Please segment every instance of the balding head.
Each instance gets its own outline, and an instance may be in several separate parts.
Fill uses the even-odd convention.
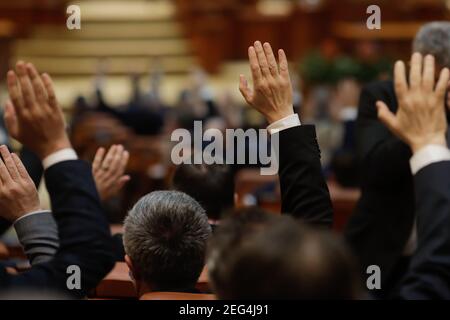
[[[224,299],[352,299],[359,296],[360,283],[355,261],[341,240],[328,233],[311,229],[288,217],[281,217],[275,222],[271,221],[265,228],[261,228],[244,239],[222,263],[224,288],[217,288],[217,294]]]

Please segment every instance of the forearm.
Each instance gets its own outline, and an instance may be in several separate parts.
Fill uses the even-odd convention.
[[[20,217],[13,223],[20,242],[28,259],[32,265],[45,262],[51,260],[58,250],[59,246],[58,228],[53,216],[50,211],[43,211],[41,210],[28,213]],[[69,148],[57,151],[42,160],[38,159],[36,155],[24,148],[22,153],[30,155],[27,158],[33,159],[33,164],[40,168],[42,175],[42,170],[63,161],[77,159],[77,156],[73,149]],[[40,179],[41,175],[38,180],[33,182],[37,185]]]
[[[450,150],[441,147],[440,152],[432,147],[423,153],[415,154],[411,161],[411,167],[414,177],[416,202],[418,247],[412,259],[411,264],[400,291],[400,297],[407,299],[450,298],[450,236],[447,232],[450,228]]]
[[[20,153],[20,157],[29,174],[37,188],[39,188],[40,183],[43,175],[43,167],[41,161],[37,156],[37,155],[25,147],[23,147]]]
[[[317,225],[331,227],[333,220],[333,215],[331,201],[326,182],[322,173],[320,158],[320,150],[316,138],[314,126],[297,124],[295,126],[293,122],[288,122],[281,126],[277,126],[279,137],[279,172],[282,202],[282,212],[290,214],[307,222]],[[268,128],[273,129],[273,126]]]
[[[112,244],[109,226],[103,213],[94,181],[91,172],[91,166],[84,162],[77,160],[59,163],[46,170],[45,175],[48,190],[51,197],[52,206],[60,233],[60,250],[53,261],[54,265],[59,267],[64,266],[75,265],[79,267],[83,276],[81,280],[81,289],[69,292],[79,297],[83,296],[97,285],[100,280],[111,270],[114,260],[112,253]],[[65,272],[62,276],[65,280],[67,276]]]
[[[50,211],[39,211],[25,216],[17,220],[14,225],[19,240],[29,261],[33,265],[49,261],[54,257],[59,247],[59,241],[57,225]]]
[[[84,297],[112,268],[114,260],[111,254],[111,239],[108,225],[102,211],[99,198],[89,165],[78,160],[65,131],[66,127],[62,110],[58,103],[51,77],[47,73],[40,74],[32,64],[19,61],[16,65],[16,71],[10,70],[7,76],[7,82],[10,98],[5,105],[5,119],[10,135],[34,152],[41,161],[45,172],[45,178],[52,205],[52,209],[59,229],[60,247],[54,258],[50,261],[33,266],[29,271],[16,276],[5,276],[0,269],[0,279],[2,289],[23,287],[37,289],[41,292],[47,290],[56,291],[77,297]],[[30,186],[31,180],[18,156],[12,155],[13,161],[8,158],[5,167],[0,166],[0,171],[9,183],[3,194],[5,199],[19,208],[12,213],[7,212],[13,222],[17,217],[13,213],[22,214],[36,210],[37,194]],[[19,183],[26,189],[21,196],[31,202],[26,209],[20,201],[14,201],[12,195],[18,193],[14,185]],[[0,147],[3,159],[10,153]]]
[[[16,276],[11,276],[5,279],[3,285],[5,289],[14,287],[35,288],[41,291],[45,289],[62,293],[78,298],[82,298],[99,283],[102,278],[110,271],[114,263],[114,258],[112,254],[110,231],[105,217],[104,217],[89,165],[78,160],[59,162],[45,170],[45,179],[51,199],[54,215],[58,226],[60,238],[60,247],[54,258],[50,261],[36,265],[29,271]],[[80,287],[69,288],[67,284],[70,276],[69,267],[79,268]]]

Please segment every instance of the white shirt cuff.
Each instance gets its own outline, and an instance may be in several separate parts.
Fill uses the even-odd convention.
[[[448,148],[441,145],[434,145],[430,144],[422,148],[413,155],[410,160],[410,165],[413,176],[414,175],[423,168],[433,163],[450,160],[450,151]]]
[[[44,170],[45,170],[54,165],[60,162],[71,160],[75,160],[79,159],[75,151],[71,148],[65,148],[67,149],[63,149],[51,154],[45,158],[44,158],[42,162]]]
[[[300,126],[301,124],[298,114],[292,114],[269,125],[267,128],[270,134],[274,134],[279,132],[293,127]]]
[[[32,215],[46,213],[51,212],[48,210],[37,210],[39,211],[34,211],[26,214],[16,219],[13,224],[17,223],[19,220],[23,219]]]

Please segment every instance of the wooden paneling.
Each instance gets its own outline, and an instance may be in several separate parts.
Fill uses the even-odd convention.
[[[66,6],[68,1],[62,0],[16,0],[12,1],[2,1],[0,4],[0,20],[7,20],[15,24],[15,35],[19,34],[22,35],[26,34],[35,26],[42,23],[65,23],[66,15]]]
[[[65,23],[65,12],[66,0],[14,0],[12,1],[0,1],[0,82],[4,82],[6,73],[9,67],[9,62],[12,52],[12,40],[19,36],[25,36],[29,34],[33,27],[42,23]]]
[[[275,48],[283,47],[287,52],[291,60],[296,60],[313,48],[318,48],[326,40],[332,40],[350,54],[355,49],[359,42],[369,40],[378,42],[382,51],[392,55],[410,52],[410,43],[418,25],[433,20],[448,20],[450,16],[444,2],[435,0],[393,1],[384,0],[366,1],[347,0],[333,1],[325,1],[324,5],[315,10],[306,11],[298,6],[287,15],[266,15],[259,12],[256,5],[257,0],[242,1],[236,0],[227,1],[223,0],[177,0],[179,14],[184,24],[186,31],[191,38],[202,65],[210,72],[218,71],[222,62],[231,59],[246,59],[247,47],[256,40],[270,41]],[[368,16],[366,12],[367,7],[373,4],[380,5],[382,18],[382,31],[373,31],[363,30]]]

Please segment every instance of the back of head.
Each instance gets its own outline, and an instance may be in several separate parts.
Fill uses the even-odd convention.
[[[287,217],[283,217],[265,228],[263,232],[257,232],[245,239],[223,263],[224,280],[227,284],[223,289],[216,292],[221,299],[350,299],[358,297],[360,284],[356,267],[352,257],[342,242],[330,234],[311,229]]]
[[[124,222],[124,244],[126,253],[130,258],[133,264],[133,268],[137,270],[141,276],[143,281],[154,290],[164,290],[193,288],[204,266],[207,240],[212,232],[206,215],[199,203],[189,196],[181,192],[173,191],[155,191],[141,198],[130,211]]]
[[[207,262],[210,282],[216,294],[222,297],[222,292],[228,291],[229,282],[226,266],[229,259],[246,239],[257,233],[262,231],[276,221],[278,217],[258,207],[245,207],[247,208],[235,209],[228,212],[227,216],[221,223],[210,240],[208,248]]]
[[[234,175],[231,167],[227,165],[213,164],[209,165],[205,164],[181,164],[176,170],[173,179],[173,189],[184,192],[192,197],[199,202],[206,211],[209,218],[216,220],[220,218],[221,214],[234,206]]]
[[[430,54],[434,56],[438,65],[442,68],[446,67],[450,69],[450,22],[441,21],[443,22],[433,22],[425,24],[417,33],[413,43],[413,52],[418,52],[424,55]]]

